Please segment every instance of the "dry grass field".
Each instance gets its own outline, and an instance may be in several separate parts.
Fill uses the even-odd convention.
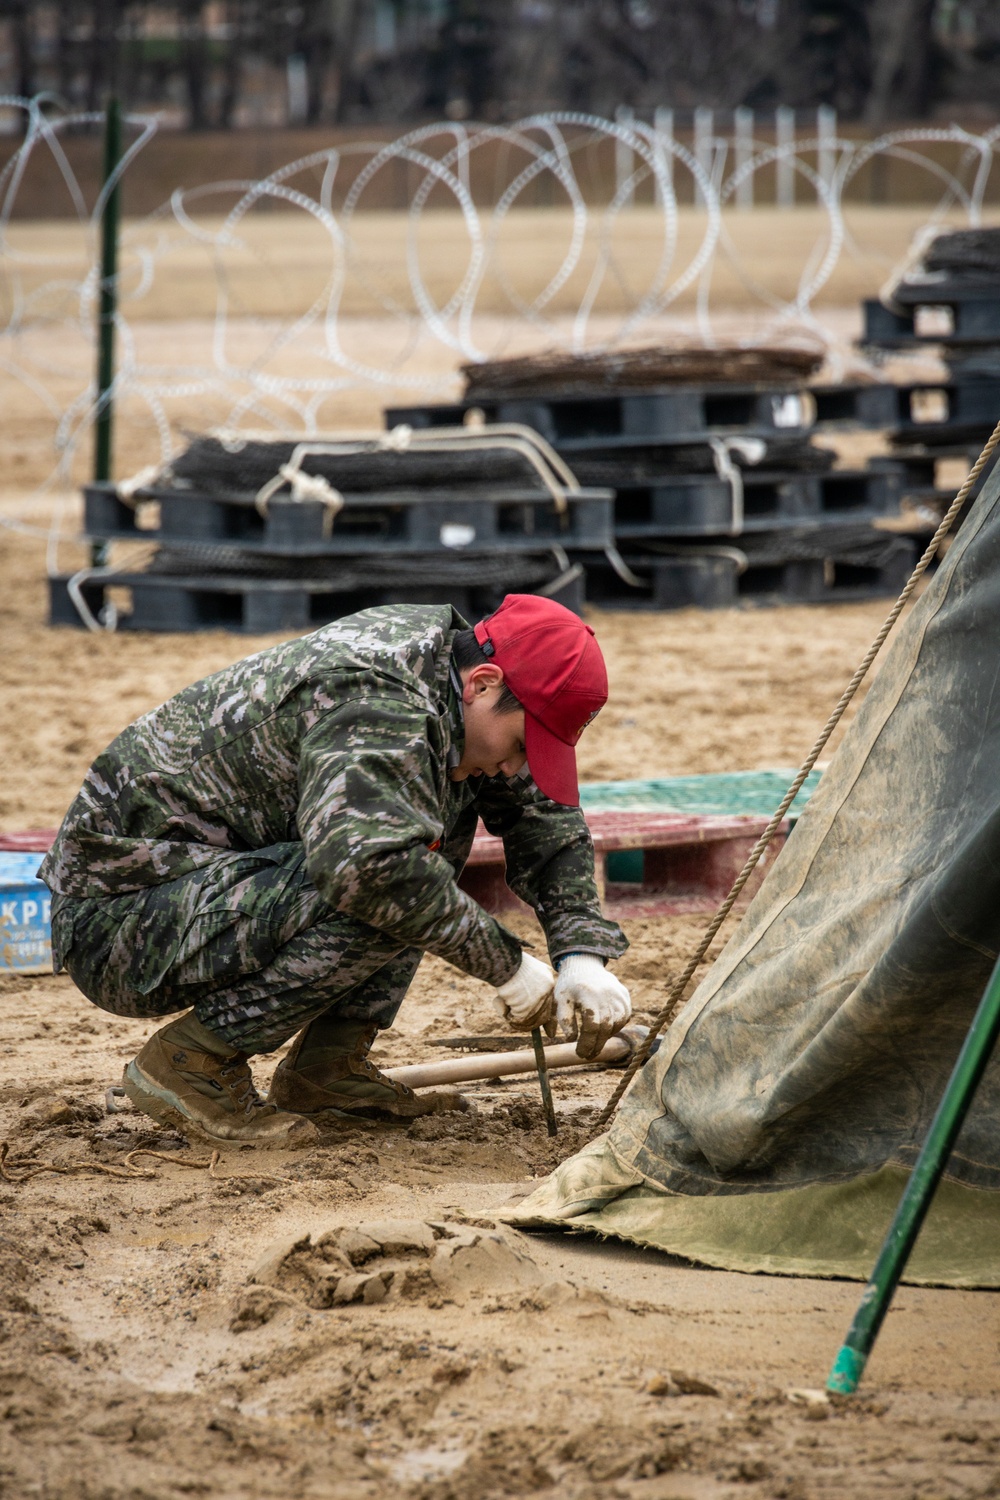
[[[9,1144],[0,1187],[0,1497],[20,1500],[173,1500],[182,1495],[283,1500],[468,1500],[529,1496],[576,1500],[956,1500],[1000,1494],[1000,1302],[996,1294],[903,1288],[855,1403],[813,1407],[787,1393],[820,1385],[860,1294],[858,1285],[714,1273],[618,1244],[494,1229],[496,1212],[584,1141],[614,1078],[584,1071],[555,1079],[560,1135],[548,1141],[532,1079],[471,1087],[472,1114],[408,1128],[347,1124],[306,1154],[235,1152],[212,1172],[204,1155],[136,1114],[106,1115],[104,1095],[149,1028],[96,1011],[64,977],[0,978],[0,1138]],[[794,764],[805,751],[887,608],[881,601],[832,607],[649,615],[591,612],[609,664],[613,696],[581,744],[582,775],[596,780]],[[45,626],[46,535],[61,505],[65,537],[78,528],[78,501],[31,492],[51,464],[51,416],[0,369],[0,520],[30,529],[0,529],[1,830],[56,824],[92,758],[123,725],[188,682],[274,640],[226,635],[95,635]],[[257,1266],[272,1248],[338,1228],[390,1219],[433,1221],[441,1236],[467,1236],[464,1272],[377,1305],[324,1308],[267,1283]],[[394,1063],[432,1057],[441,1038],[495,1029],[486,988],[437,960],[427,960],[379,1056]],[[285,280],[240,270],[236,364],[312,296],[324,273],[314,247],[271,214],[257,243]],[[169,371],[210,358],[214,284],[194,261],[156,289],[135,329],[142,360]],[[631,949],[618,966],[641,1019],[649,1017],[698,936],[700,918],[630,922]],[[804,215],[752,215],[736,226],[760,274],[774,274],[787,296],[809,232]],[[46,388],[60,403],[73,386],[59,366],[90,353],[56,324],[27,331],[21,351],[48,366]],[[359,300],[345,326],[368,356],[388,359],[396,331]],[[329,426],[377,422],[384,393],[369,387],[347,391],[326,409]],[[150,427],[134,400],[118,416],[121,472],[148,458]],[[511,259],[524,273],[550,250],[546,215],[525,215]],[[823,316],[846,338],[855,323],[854,298],[878,284],[845,267],[840,299]],[[434,223],[435,295],[443,296],[462,269],[452,230]],[[887,266],[917,221],[903,212],[867,226]],[[366,257],[392,268],[391,229],[372,216],[357,226]],[[503,321],[495,307],[481,325],[496,344],[536,348],[545,336]],[[25,254],[64,253],[68,230],[14,226]],[[182,394],[172,409],[194,431],[211,424],[225,403]],[[457,363],[454,351],[422,343],[419,369],[447,381]],[[638,215],[630,250],[642,275],[656,253]],[[746,331],[753,316],[733,289],[719,324]],[[715,1394],[664,1395],[670,1370],[695,1378]],[[84,558],[77,542],[63,541],[61,562]],[[277,1058],[256,1065],[264,1085]]]

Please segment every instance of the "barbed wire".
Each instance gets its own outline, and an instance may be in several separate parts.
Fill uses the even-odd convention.
[[[691,336],[709,347],[718,341],[711,283],[723,261],[763,317],[748,343],[805,331],[831,348],[837,342],[814,307],[844,255],[863,255],[847,224],[845,196],[860,172],[880,156],[922,169],[941,191],[923,226],[923,238],[947,220],[979,224],[1000,127],[978,135],[956,126],[892,131],[866,143],[829,135],[782,145],[752,139],[731,171],[732,140],[714,133],[693,149],[644,122],[559,112],[535,115],[512,125],[429,124],[391,141],[330,146],[299,158],[257,180],[223,181],[175,191],[158,210],[123,226],[118,284],[116,406],[126,399],[146,409],[161,464],[168,462],[180,442],[178,410],[202,399],[230,433],[246,427],[314,436],[329,422],[330,399],[361,387],[435,395],[455,378],[429,369],[446,352],[458,364],[496,355],[497,322],[529,329],[543,343],[579,351],[607,349],[650,335],[686,294],[695,295]],[[23,115],[23,136],[0,173],[0,372],[29,391],[52,425],[52,487],[64,486],[97,411],[93,353],[101,213],[110,187],[136,169],[158,125],[149,115],[126,115],[130,141],[115,176],[89,209],[63,143],[67,135],[101,127],[98,113],[57,114],[50,99],[6,96],[0,106]],[[794,297],[781,297],[750,274],[724,213],[747,183],[781,164],[800,177],[822,212],[822,230],[803,261]],[[193,348],[153,362],[142,354],[141,327],[157,288],[194,249],[204,253],[214,293],[207,357]],[[305,308],[268,316],[241,303],[239,258],[273,271],[307,228],[320,235],[325,278]],[[79,235],[71,249],[46,251],[18,244],[18,199],[41,154],[57,167]],[[503,231],[513,210],[540,200],[563,203],[569,214],[546,219],[548,265],[531,288],[505,264]],[[412,179],[399,254],[380,269],[368,257],[362,218],[402,170]],[[444,206],[455,211],[449,225],[459,252],[457,285],[436,298],[439,266],[428,266],[420,232]],[[270,259],[255,241],[251,221],[265,209],[300,216],[301,224]],[[632,211],[643,190],[651,253],[645,283],[635,286],[635,260],[627,255]],[[603,146],[615,151],[615,187],[595,204],[585,170]],[[399,337],[379,354],[355,327],[359,302]],[[505,167],[486,206],[472,179],[479,162]],[[248,326],[258,330],[258,345],[249,357],[236,346]],[[945,145],[958,152],[953,170],[932,154]]]

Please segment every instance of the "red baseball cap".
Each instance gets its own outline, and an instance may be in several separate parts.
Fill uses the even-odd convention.
[[[583,731],[607,701],[608,685],[605,663],[592,628],[564,606],[548,598],[511,593],[493,615],[475,624],[475,635],[484,653],[502,669],[506,684],[525,708],[525,751],[532,778],[546,796],[559,804],[579,806],[575,747]]]

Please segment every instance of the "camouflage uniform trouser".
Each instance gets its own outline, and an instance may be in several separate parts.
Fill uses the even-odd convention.
[[[160,1017],[193,1007],[201,1023],[247,1054],[273,1051],[321,1013],[331,1009],[344,1017],[390,1027],[423,954],[367,924],[333,910],[322,899],[306,872],[302,844],[293,842],[243,854],[223,853],[210,865],[170,882],[121,895],[95,898],[53,897],[52,914],[54,948],[83,995],[101,1008],[126,1017]],[[466,859],[475,825],[449,840],[448,856],[458,872]]]

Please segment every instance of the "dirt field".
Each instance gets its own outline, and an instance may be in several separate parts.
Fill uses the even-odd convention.
[[[304,1154],[235,1152],[217,1164],[137,1114],[107,1115],[104,1094],[150,1029],[93,1009],[65,978],[0,978],[0,1140],[8,1144],[0,1195],[0,1496],[12,1500],[169,1500],[182,1495],[283,1500],[474,1500],[541,1495],[578,1500],[870,1500],[951,1500],[1000,1495],[1000,1301],[995,1294],[902,1289],[856,1402],[830,1407],[788,1393],[820,1386],[860,1295],[858,1285],[714,1273],[617,1244],[497,1229],[496,1213],[587,1139],[614,1076],[583,1071],[555,1077],[560,1136],[548,1141],[533,1079],[470,1087],[470,1114],[406,1126],[347,1125]],[[583,777],[608,779],[796,764],[886,611],[879,604],[655,616],[592,612],[611,672],[612,698],[580,746]],[[0,520],[0,608],[0,830],[56,825],[93,757],[123,725],[185,684],[268,642],[234,635],[100,636],[45,628],[45,539],[58,513],[64,539],[79,525],[76,502],[31,493],[51,467],[52,413],[37,394],[0,373]],[[431,958],[377,1052],[388,1064],[439,1057],[442,1038],[496,1031],[486,987]],[[210,349],[212,292],[198,268],[180,266],[170,296],[136,325],[149,363],[197,365]],[[702,918],[630,922],[631,948],[619,965],[640,1021],[652,1015],[699,933]],[[385,1300],[331,1306],[330,1268],[352,1227],[378,1242],[396,1272]],[[238,266],[241,290],[272,323],[238,323],[232,333],[241,361],[301,303],[315,269],[307,266],[286,297]],[[27,351],[60,405],[90,353],[57,326],[34,328]],[[755,214],[742,229],[757,270],[773,267],[786,296],[810,226],[797,214],[775,255],[775,224]],[[135,403],[119,415],[119,473],[149,460],[152,424]],[[375,423],[386,391],[347,391],[328,411],[331,424]],[[350,331],[356,347],[385,355],[392,337],[357,305]],[[878,280],[869,266],[825,315],[848,338],[858,315],[847,303]],[[870,226],[886,266],[916,225],[890,215]],[[223,400],[187,393],[171,409],[193,428],[222,416]],[[63,251],[61,227],[15,226],[27,256]],[[456,356],[438,347],[421,368],[448,379]],[[516,349],[527,336],[495,320],[487,335]],[[261,230],[269,254],[284,253],[276,215]],[[366,225],[371,256],[385,249],[374,214]],[[85,559],[78,543],[62,541],[59,564]],[[523,220],[541,243],[551,216]],[[650,247],[640,234],[633,248],[640,271]],[[455,255],[439,265],[441,287],[455,271]],[[278,1058],[257,1062],[262,1087]],[[750,326],[735,298],[732,326]]]
[[[103,1096],[148,1030],[90,1008],[66,978],[0,980],[0,1042],[7,1064],[0,1105],[9,1179],[0,1186],[0,1496],[69,1500],[167,1500],[178,1495],[360,1498],[395,1493],[432,1500],[547,1494],[592,1500],[706,1500],[717,1497],[965,1497],[1000,1493],[998,1299],[992,1294],[904,1289],[896,1301],[860,1399],[847,1407],[811,1406],[788,1398],[789,1389],[819,1386],[857,1300],[858,1286],[708,1272],[618,1245],[493,1229],[495,1213],[584,1140],[613,1078],[588,1072],[556,1078],[560,1136],[548,1142],[532,1080],[472,1086],[473,1115],[407,1127],[347,1126],[305,1154],[236,1152],[211,1173],[205,1156],[136,1115],[107,1116]],[[652,617],[594,614],[612,671],[613,699],[583,742],[583,774],[603,778],[791,763],[800,755],[884,611],[882,605]],[[4,767],[0,828],[57,822],[92,755],[129,719],[188,681],[265,642],[234,637],[99,637],[45,629],[40,541],[4,532],[0,549]],[[496,1029],[485,987],[429,959],[379,1055],[392,1062],[437,1056],[434,1040]],[[271,1252],[348,1226],[412,1244],[383,1303],[324,1307],[322,1250],[299,1249],[280,1270],[259,1266]],[[699,918],[630,923],[632,947],[619,967],[646,1019],[698,933]],[[385,1219],[428,1222],[432,1262],[413,1231],[370,1226]],[[274,1057],[256,1068],[266,1084]]]

